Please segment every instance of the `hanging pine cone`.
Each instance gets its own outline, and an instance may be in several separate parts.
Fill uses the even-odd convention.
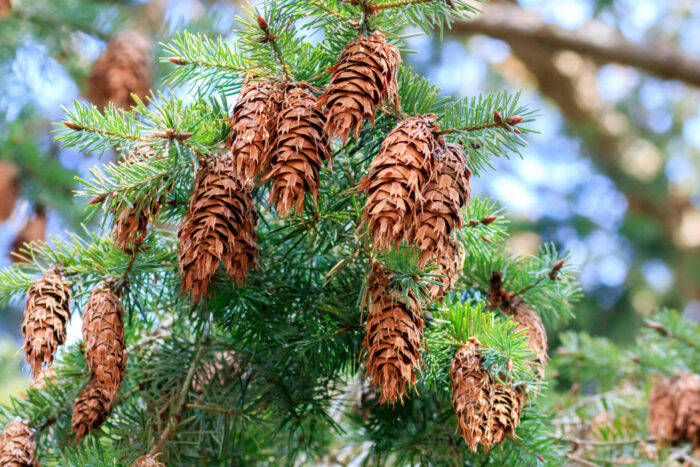
[[[227,144],[231,149],[234,160],[236,177],[249,189],[253,187],[256,178],[265,174],[268,169],[267,165],[269,161],[267,155],[270,144],[274,141],[276,119],[280,106],[280,101],[282,97],[280,87],[271,80],[248,75],[239,94],[238,100],[233,110],[233,114],[228,122],[231,127],[231,132]]]
[[[155,202],[149,203],[139,200],[131,204],[123,200],[119,201],[111,212],[114,217],[112,231],[115,246],[127,252],[132,252],[142,245],[148,233],[148,227],[157,215],[162,199]],[[133,150],[126,159],[126,163],[135,166],[147,166],[150,160],[157,154],[148,147],[141,147]],[[99,197],[94,201],[100,201]]]
[[[108,417],[112,407],[114,395],[105,389],[95,377],[93,376],[82,391],[75,402],[73,409],[72,420],[72,429],[78,439],[82,439],[86,435],[90,433],[101,426]]]
[[[435,259],[439,264],[441,255],[449,248],[450,239],[453,232],[464,225],[462,210],[469,198],[470,194],[469,180],[471,173],[467,166],[467,158],[461,146],[454,144],[447,144],[445,148],[440,150],[436,171],[437,176],[427,184],[424,195],[425,202],[417,216],[411,230],[411,243],[417,245],[419,252],[419,263],[424,265]]]
[[[39,390],[43,389],[49,383],[55,384],[57,380],[55,370],[51,367],[46,367],[41,369],[39,373],[33,377],[30,383],[29,388]]]
[[[483,368],[479,350],[480,345],[479,340],[473,337],[456,352],[450,368],[452,403],[454,411],[459,423],[460,433],[471,451],[475,453],[479,444],[482,444],[487,452],[494,444],[492,430],[494,421],[490,415],[493,386],[488,372]]]
[[[161,463],[155,456],[147,455],[138,458],[132,465],[132,467],[165,467],[165,464]]]
[[[515,389],[504,385],[500,383],[495,383],[493,387],[490,416],[492,423],[492,443],[495,445],[504,441],[507,436],[513,434],[520,423],[521,410],[524,402],[524,393],[519,389]]]
[[[517,324],[516,329],[519,330],[525,329],[528,340],[528,344],[530,348],[537,357],[539,363],[538,372],[541,379],[545,378],[545,368],[547,360],[547,351],[548,347],[546,330],[539,316],[527,305],[521,302],[514,308],[513,319]]]
[[[368,280],[367,291],[370,303],[363,344],[366,349],[366,362],[367,374],[373,384],[380,389],[379,403],[387,402],[394,404],[398,401],[402,402],[408,388],[412,387],[416,381],[415,373],[420,370],[422,359],[419,350],[422,346],[424,325],[416,300],[409,297],[410,304],[403,303],[398,292],[390,290],[389,285],[391,274],[378,263],[374,263]]]
[[[207,294],[221,259],[229,276],[238,284],[245,282],[250,268],[254,266],[258,248],[255,231],[257,216],[252,196],[235,177],[233,161],[229,155],[214,156],[197,174],[194,190],[186,217],[182,220],[178,229],[179,247],[179,259],[183,291],[191,292],[193,301],[198,301]]]
[[[432,114],[419,117],[411,117],[399,123],[387,136],[383,142],[380,151],[371,164],[369,173],[360,181],[360,188],[370,195],[363,209],[363,220],[367,220],[374,237],[374,249],[379,250],[401,242],[406,236],[410,224],[421,208],[424,201],[423,193],[427,184],[433,177],[434,163],[434,154],[438,147],[433,131],[436,123],[436,116]]]
[[[83,317],[82,331],[85,348],[85,355],[88,367],[93,374],[95,379],[110,397],[114,397],[123,379],[126,370],[127,358],[125,343],[123,319],[124,311],[120,298],[109,283],[103,287],[93,289],[84,310]]]
[[[66,325],[71,316],[70,307],[70,291],[58,270],[54,268],[48,271],[28,289],[28,299],[25,306],[22,332],[24,339],[23,346],[26,360],[32,372],[35,377],[41,373],[42,364],[51,365],[58,347],[64,343],[66,338]]]
[[[700,375],[687,372],[680,375],[665,379],[659,382],[652,390],[649,397],[649,433],[658,438],[670,441],[687,441],[696,445],[700,445]]]
[[[20,172],[18,167],[12,163],[0,159],[0,222],[7,220],[13,212],[20,188]],[[2,10],[0,5],[0,17],[2,17]]]
[[[302,86],[296,86],[286,91],[281,107],[281,111],[277,120],[277,135],[269,153],[272,169],[265,178],[274,180],[269,200],[276,203],[278,213],[285,217],[291,208],[297,213],[302,213],[305,194],[310,191],[315,201],[320,183],[320,171],[323,161],[330,158],[330,150],[327,139],[323,132],[325,117],[321,112],[315,109],[316,99],[311,91]]]
[[[446,246],[438,257],[437,269],[430,273],[441,277],[435,277],[431,279],[439,284],[430,284],[429,292],[430,298],[434,301],[440,301],[446,296],[447,292],[455,287],[463,268],[466,255],[464,248],[453,239],[450,238]]]
[[[109,102],[120,108],[128,109],[136,103],[131,94],[135,94],[140,99],[144,99],[149,93],[153,74],[151,44],[146,38],[134,31],[124,31],[112,38],[104,51],[95,62],[91,73],[87,79],[87,98],[98,107],[106,107]]]
[[[376,107],[387,98],[398,108],[398,94],[397,73],[401,59],[399,51],[394,46],[387,43],[383,34],[377,32],[367,35],[361,34],[345,47],[337,65],[329,68],[333,74],[328,88],[318,101],[318,109],[325,105],[328,109],[328,117],[324,130],[329,139],[337,136],[345,143],[354,129],[354,138],[359,138],[364,120],[369,120],[373,126]]]
[[[39,467],[39,464],[35,457],[36,449],[37,445],[34,439],[34,432],[25,422],[13,421],[7,423],[0,438],[0,466],[11,467]]]
[[[11,257],[14,262],[26,262],[30,259],[20,252],[27,245],[45,240],[46,236],[46,230],[47,220],[45,210],[43,206],[36,206],[34,216],[27,220],[15,239],[12,244],[12,250]]]

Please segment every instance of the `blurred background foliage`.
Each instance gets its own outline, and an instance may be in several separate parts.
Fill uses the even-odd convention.
[[[523,159],[501,160],[472,181],[476,196],[491,196],[509,209],[514,233],[509,247],[516,253],[533,253],[546,241],[571,252],[572,262],[580,266],[584,298],[576,307],[576,318],[567,326],[622,343],[631,343],[639,326],[656,309],[666,306],[681,310],[686,318],[700,322],[700,55],[700,3],[692,0],[496,0],[480,7],[487,13],[454,25],[442,42],[418,36],[408,42],[419,54],[404,53],[404,60],[455,99],[501,89],[523,89],[522,101],[541,109],[531,145],[523,151]],[[53,140],[52,123],[63,118],[61,106],[72,107],[74,99],[85,100],[88,75],[110,38],[125,30],[137,30],[152,43],[155,91],[168,64],[158,64],[162,46],[179,30],[199,31],[236,41],[231,29],[243,2],[192,0],[0,0],[0,210],[10,211],[0,227],[1,266],[8,266],[15,239],[29,240],[58,235],[90,221],[84,218],[86,199],[72,198],[76,176],[85,176],[92,165],[112,161],[114,154],[88,158],[70,149],[61,149]],[[27,383],[18,353],[22,309],[0,309],[0,402]],[[556,334],[550,333],[551,352],[559,345]],[[75,339],[79,329],[74,324],[70,335]],[[180,96],[187,96],[189,89],[178,89]]]

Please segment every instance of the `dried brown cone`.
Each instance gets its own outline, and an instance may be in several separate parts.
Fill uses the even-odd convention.
[[[146,455],[138,458],[132,465],[132,467],[165,467],[165,464],[159,461],[156,456]]]
[[[50,383],[55,384],[57,380],[55,372],[52,367],[47,367],[40,370],[39,374],[35,375],[30,383],[29,388],[39,390],[43,389],[46,385]]]
[[[399,293],[389,288],[390,272],[384,269],[379,263],[374,263],[368,281],[367,292],[370,303],[363,344],[366,351],[366,369],[369,379],[380,391],[379,403],[387,402],[394,404],[398,401],[402,402],[406,392],[416,383],[416,372],[421,370],[422,358],[419,351],[422,345],[424,324],[416,300],[410,298],[408,305],[402,301]]]
[[[286,91],[276,125],[277,134],[269,153],[272,168],[265,178],[274,180],[269,201],[275,202],[278,213],[285,217],[291,209],[300,214],[303,209],[304,198],[307,191],[311,193],[315,202],[320,184],[320,170],[324,160],[330,160],[330,147],[323,131],[325,116],[316,109],[316,99],[309,89],[302,86],[296,86]]]
[[[539,316],[527,305],[523,303],[519,303],[514,309],[513,314],[513,319],[517,324],[516,329],[521,330],[525,329],[528,340],[528,344],[530,348],[537,357],[539,363],[538,372],[541,379],[545,378],[545,368],[547,361],[547,351],[548,347],[546,330]]]
[[[466,204],[470,195],[469,179],[471,174],[467,166],[467,157],[460,145],[449,144],[440,149],[435,178],[428,182],[424,193],[425,201],[411,229],[410,241],[419,248],[419,263],[424,265],[434,260],[440,262],[440,256],[448,250],[452,233],[464,225],[462,209]]]
[[[519,389],[506,386],[500,383],[494,383],[491,402],[490,418],[492,421],[492,443],[495,445],[504,441],[506,437],[515,433],[515,429],[519,426],[522,407],[524,402],[524,393]]]
[[[13,212],[20,188],[20,172],[18,167],[12,163],[0,159],[0,222],[7,220]],[[2,17],[2,7],[0,2],[0,17]]]
[[[42,365],[51,366],[58,347],[64,343],[66,338],[66,325],[71,316],[69,303],[71,296],[70,291],[61,274],[56,268],[48,271],[37,281],[30,286],[28,293],[28,299],[25,306],[22,332],[24,339],[23,346],[26,360],[35,378],[41,373]]]
[[[439,284],[431,284],[429,290],[430,298],[434,301],[440,301],[445,297],[448,291],[454,289],[464,266],[466,255],[465,249],[453,239],[449,239],[447,244],[437,259],[437,268],[430,273],[438,276],[431,279]]]
[[[92,72],[87,79],[87,98],[98,107],[106,107],[110,101],[117,107],[128,109],[136,103],[131,94],[135,95],[140,99],[144,99],[148,94],[151,85],[153,72],[152,67],[153,58],[150,41],[135,31],[125,31],[118,34],[109,41],[105,50],[94,63]]]
[[[373,126],[375,117],[375,108],[388,98],[398,108],[398,94],[397,73],[401,58],[397,48],[387,43],[384,34],[377,32],[366,36],[362,34],[346,46],[337,64],[329,69],[333,74],[327,89],[318,101],[318,109],[325,105],[328,110],[328,117],[324,130],[329,139],[337,136],[345,143],[353,130],[355,139],[359,137],[364,120],[369,120]]]
[[[687,372],[680,375],[665,379],[659,382],[652,390],[649,397],[649,433],[660,439],[671,441],[687,441],[695,445],[700,445],[700,375]]]
[[[675,383],[673,389],[676,416],[674,427],[674,433],[679,439],[687,441],[697,446],[700,446],[700,375],[689,373],[685,373]]]
[[[269,161],[266,155],[270,145],[274,141],[276,120],[279,112],[282,96],[280,87],[270,79],[256,77],[249,75],[242,87],[231,117],[228,122],[231,127],[230,137],[227,143],[233,156],[236,177],[248,188],[253,188],[256,178],[265,174],[269,168],[265,166]]]
[[[675,440],[674,431],[675,419],[674,400],[671,391],[676,378],[666,378],[657,383],[650,392],[648,404],[649,420],[649,433],[653,436],[663,440]]]
[[[41,206],[37,206],[33,217],[27,220],[23,227],[18,233],[12,245],[12,253],[11,257],[14,262],[25,262],[29,260],[26,256],[21,253],[22,248],[29,244],[45,240],[46,234],[47,219],[45,209]]]
[[[459,423],[460,434],[472,452],[476,452],[478,445],[483,445],[487,452],[494,444],[492,432],[494,420],[491,416],[491,402],[493,387],[489,373],[483,368],[481,357],[479,352],[480,342],[473,337],[456,352],[450,368],[452,403],[454,411]]]
[[[124,310],[119,296],[110,283],[102,287],[93,289],[84,310],[83,317],[82,331],[85,348],[85,353],[88,369],[93,373],[93,377],[110,397],[114,397],[123,379],[126,370],[127,358],[123,324]]]
[[[433,131],[436,123],[436,115],[431,114],[419,117],[411,117],[399,123],[386,137],[379,152],[370,166],[370,171],[360,182],[360,189],[368,193],[369,197],[363,209],[363,220],[367,221],[374,238],[373,249],[380,250],[401,242],[406,236],[409,228],[424,202],[423,192],[434,174],[434,155],[438,147]]]
[[[37,444],[34,438],[34,432],[28,425],[20,421],[13,421],[7,423],[0,438],[0,465],[4,467],[39,467],[39,464],[35,457]]]
[[[190,292],[193,300],[198,301],[208,293],[210,285],[214,280],[219,263],[223,260],[228,275],[238,284],[244,283],[250,270],[255,264],[258,249],[255,229],[257,218],[254,202],[251,195],[235,177],[232,157],[225,155],[214,156],[197,174],[194,191],[190,200],[190,206],[178,229],[179,247],[179,260],[183,291]]]
[[[73,408],[72,421],[72,430],[76,435],[77,439],[81,439],[94,430],[100,427],[108,417],[111,410],[114,399],[114,394],[106,390],[97,379],[93,376],[82,391],[76,400]]]

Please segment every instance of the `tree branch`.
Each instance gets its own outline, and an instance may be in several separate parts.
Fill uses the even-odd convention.
[[[589,57],[600,63],[617,63],[634,67],[664,79],[676,79],[700,88],[700,62],[690,59],[675,51],[671,46],[663,44],[639,45],[628,42],[610,29],[601,35],[601,28],[591,29],[591,33],[587,33],[582,30],[572,31],[545,23],[535,15],[527,12],[521,7],[491,4],[482,6],[485,14],[477,15],[473,19],[456,22],[452,29],[454,33],[482,34],[509,42],[523,42],[536,45],[551,51],[562,50],[569,50]]]

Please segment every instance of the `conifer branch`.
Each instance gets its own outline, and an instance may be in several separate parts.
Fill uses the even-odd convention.
[[[277,35],[270,32],[268,22],[261,16],[257,14],[257,23],[260,29],[265,35],[260,41],[262,43],[269,43],[277,60],[281,67],[286,79],[292,82],[293,77],[285,60],[284,59],[277,43]]]
[[[252,73],[256,71],[250,68],[234,66],[228,64],[222,63],[218,63],[210,62],[199,60],[194,60],[190,61],[184,58],[180,57],[168,57],[167,61],[179,66],[206,67],[218,69],[222,70],[233,71],[243,73]]]
[[[370,2],[367,10],[376,13],[382,10],[394,8],[401,8],[406,6],[432,2],[436,0],[398,0],[384,3]],[[451,2],[448,0],[444,3],[450,4]]]
[[[513,116],[503,119],[497,109],[494,113],[494,117],[492,121],[474,125],[467,126],[459,128],[454,128],[440,129],[436,134],[443,135],[451,134],[460,132],[469,133],[482,130],[494,128],[502,128],[507,131],[511,131],[515,133],[520,133],[520,131],[512,127],[523,121],[523,117],[519,116]]]
[[[648,320],[646,322],[647,326],[657,331],[661,335],[668,338],[673,339],[693,349],[700,354],[700,343],[692,340],[681,335],[676,334],[665,328],[661,322]]]

